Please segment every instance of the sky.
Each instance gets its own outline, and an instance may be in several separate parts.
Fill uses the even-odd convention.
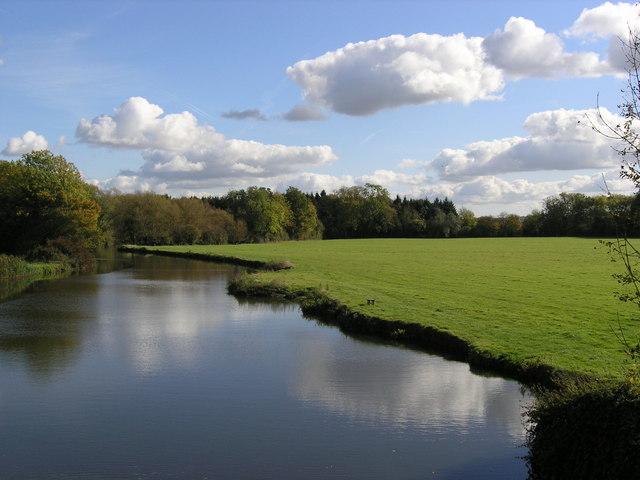
[[[640,6],[624,2],[533,0],[174,0],[1,0],[0,5],[0,160],[16,160],[33,149],[48,149],[75,164],[86,181],[103,188],[129,192],[150,190],[171,195],[217,195],[254,185],[284,192],[289,185],[310,193],[372,183],[384,186],[393,197],[450,199],[478,215],[525,214],[542,207],[544,198],[563,192],[593,194],[633,192],[632,186],[619,178],[620,159],[610,140],[592,130],[590,122],[598,122],[597,107],[605,120],[615,125],[627,78],[621,40],[640,25]]]

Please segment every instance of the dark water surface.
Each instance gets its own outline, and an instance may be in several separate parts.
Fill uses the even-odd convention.
[[[87,479],[316,479],[525,479],[523,439],[522,408],[527,399],[516,382],[471,374],[468,365],[414,351],[345,336],[339,330],[303,318],[297,306],[240,301],[226,294],[225,287],[234,267],[161,257],[132,257],[133,268],[92,276],[77,276],[40,284],[27,293],[0,304],[0,479],[82,478]]]

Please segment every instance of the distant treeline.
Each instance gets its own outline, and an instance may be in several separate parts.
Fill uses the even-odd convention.
[[[211,244],[316,239],[399,237],[439,238],[456,237],[571,236],[593,236],[640,235],[640,203],[635,196],[613,195],[588,196],[576,193],[565,193],[545,199],[542,209],[523,217],[506,213],[495,216],[475,216],[469,209],[457,208],[450,199],[410,199],[397,197],[392,200],[386,189],[378,185],[368,184],[364,186],[343,187],[334,192],[304,193],[290,186],[285,193],[272,192],[269,188],[257,187],[231,191],[225,195],[200,198],[173,198],[152,193],[120,194],[102,194],[100,202],[116,242],[144,244],[185,244],[198,243]]]
[[[125,194],[115,191],[103,191],[84,182],[75,166],[62,157],[45,150],[31,152],[15,162],[0,161],[0,253],[20,256],[34,260],[60,261],[80,270],[91,265],[91,250],[102,244],[213,244],[291,240],[384,237],[422,237],[426,238],[520,236],[640,236],[640,202],[636,196],[610,195],[590,196],[564,193],[545,199],[541,209],[523,217],[506,213],[496,216],[475,216],[469,209],[457,208],[450,199],[423,199],[391,198],[387,190],[380,185],[370,184],[340,188],[334,192],[305,193],[292,186],[282,193],[256,186],[231,191],[224,195],[201,198],[175,198],[150,192]]]

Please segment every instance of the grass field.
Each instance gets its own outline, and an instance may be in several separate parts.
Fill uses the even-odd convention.
[[[287,260],[293,263],[294,269],[257,273],[259,281],[269,282],[277,279],[294,288],[316,287],[351,310],[387,320],[397,320],[431,326],[461,338],[479,349],[521,364],[539,362],[560,369],[605,378],[622,377],[624,355],[612,329],[618,329],[618,318],[627,335],[640,334],[640,323],[637,308],[613,298],[618,286],[612,275],[620,265],[611,262],[608,252],[594,239],[570,238],[495,238],[491,239],[386,239],[342,240],[211,246],[147,247],[170,251],[213,254],[260,261]],[[366,305],[369,298],[375,299],[375,306]]]

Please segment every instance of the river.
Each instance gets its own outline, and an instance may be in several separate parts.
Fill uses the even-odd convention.
[[[304,317],[296,305],[241,300],[226,294],[225,286],[236,267],[166,257],[126,256],[127,268],[91,276],[76,276],[40,283],[21,295],[0,303],[0,479],[368,479],[525,479],[523,409],[529,398],[517,382],[494,376],[474,374],[466,364],[369,339],[346,336],[337,329]]]

